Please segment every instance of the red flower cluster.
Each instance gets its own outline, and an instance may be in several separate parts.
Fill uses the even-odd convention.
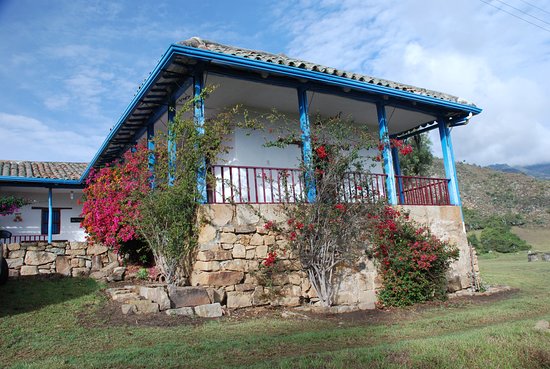
[[[321,159],[326,159],[328,156],[328,152],[327,154],[325,146],[319,146],[316,150],[316,152],[317,156]]]
[[[344,204],[339,203],[335,205],[334,208],[342,212],[345,212],[346,208]]]
[[[269,267],[273,266],[275,263],[277,259],[277,253],[274,251],[270,251],[272,252],[268,252],[267,257],[264,259],[263,264],[264,266]]]
[[[274,223],[274,222],[270,220],[271,221],[266,222],[264,225],[264,229],[268,230],[272,230],[273,229],[275,224]]]

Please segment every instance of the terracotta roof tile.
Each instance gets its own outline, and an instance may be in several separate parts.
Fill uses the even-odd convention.
[[[427,96],[444,100],[467,105],[475,106],[474,104],[452,95],[391,81],[357,73],[348,72],[333,68],[317,64],[288,57],[282,54],[275,54],[225,45],[195,37],[178,43],[182,45],[245,58],[304,69],[308,70],[342,77],[367,83],[409,92],[420,95]]]
[[[16,161],[0,160],[0,176],[8,176],[32,178],[67,179],[65,180],[78,180],[88,165],[87,163],[65,162],[46,162],[24,161]]]

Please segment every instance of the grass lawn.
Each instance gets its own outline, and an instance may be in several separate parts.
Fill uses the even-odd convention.
[[[85,279],[25,280],[11,281],[0,289],[0,368],[171,368],[235,368],[391,368],[408,367],[431,368],[550,368],[550,333],[533,330],[535,323],[540,319],[550,320],[550,262],[527,263],[526,254],[494,255],[480,257],[480,263],[485,283],[507,284],[520,290],[501,298],[485,298],[454,300],[446,304],[436,304],[375,314],[381,319],[374,321],[358,315],[351,317],[314,317],[306,320],[277,318],[272,315],[242,319],[227,318],[195,324],[183,324],[171,327],[150,327],[128,323],[106,324],[101,313],[106,303],[96,282]],[[543,240],[539,249],[549,245]]]

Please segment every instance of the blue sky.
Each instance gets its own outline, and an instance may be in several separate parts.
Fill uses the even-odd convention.
[[[550,1],[538,2],[518,0],[487,0],[492,6],[480,0],[456,2],[432,0],[403,0],[371,1],[367,0],[239,1],[116,1],[0,0],[0,136],[2,140],[2,159],[73,161],[89,161],[144,80],[170,43],[197,36],[233,45],[278,53],[450,93],[474,102],[485,110],[472,123],[453,132],[457,159],[480,164],[503,162],[522,165],[550,161],[550,102]],[[534,26],[502,11],[500,7],[539,25]],[[507,4],[522,10],[517,12]]]

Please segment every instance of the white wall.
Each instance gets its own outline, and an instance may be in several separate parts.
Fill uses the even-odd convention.
[[[44,188],[24,187],[2,187],[0,190],[0,195],[12,195],[25,198],[31,201],[31,204],[25,206],[18,211],[21,215],[22,221],[14,221],[15,215],[0,216],[0,229],[4,229],[11,232],[13,236],[18,235],[41,235],[41,209],[31,209],[34,207],[48,207],[48,189]],[[82,197],[82,190],[53,189],[53,208],[70,208],[60,210],[61,219],[60,234],[53,235],[53,240],[85,241],[85,231],[80,227],[80,223],[70,223],[70,217],[81,217],[82,207],[78,202]],[[73,199],[71,199],[71,191],[73,191]]]

